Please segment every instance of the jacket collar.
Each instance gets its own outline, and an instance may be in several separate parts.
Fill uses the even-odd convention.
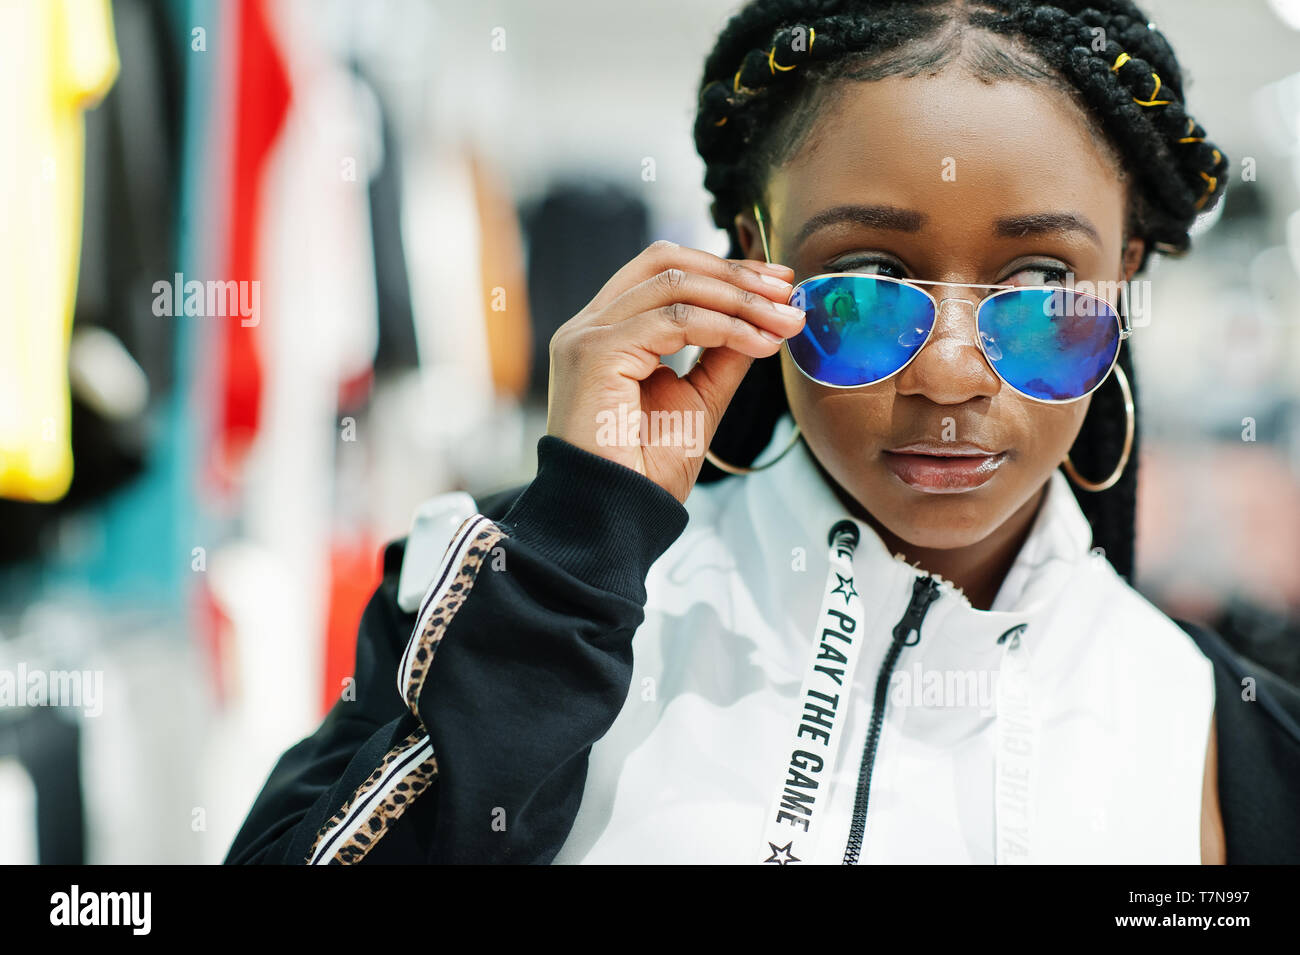
[[[774,589],[770,606],[799,628],[797,622],[816,619],[822,582],[829,566],[826,552],[828,531],[838,520],[853,519],[862,534],[854,561],[858,589],[869,602],[905,604],[915,579],[929,572],[891,553],[872,527],[851,517],[817,468],[809,447],[801,440],[773,466],[740,478],[743,511],[729,527],[753,539],[734,541],[738,554],[752,546],[761,557],[762,575],[753,582],[758,590],[765,585]],[[1053,470],[1035,520],[989,611],[975,609],[959,588],[934,574],[949,620],[980,638],[986,636],[995,641],[1010,630],[1039,618],[1056,605],[1083,560],[1089,559],[1091,530],[1062,471]],[[788,414],[780,418],[768,447],[756,458],[760,461],[769,460],[788,444],[795,424]],[[1041,637],[1041,628],[1030,626],[1024,636],[1030,647]],[[798,572],[803,561],[807,573]]]

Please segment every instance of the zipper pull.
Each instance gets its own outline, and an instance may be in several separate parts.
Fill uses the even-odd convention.
[[[894,628],[893,633],[895,641],[901,641],[903,646],[913,646],[919,643],[921,624],[930,605],[938,598],[940,589],[938,583],[929,575],[917,577],[914,582],[913,592],[909,605],[903,617]]]

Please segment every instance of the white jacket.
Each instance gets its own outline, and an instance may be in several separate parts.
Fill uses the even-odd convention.
[[[1202,783],[1214,698],[1211,664],[1177,625],[1126,584],[1101,554],[1090,552],[1091,531],[1062,472],[1053,471],[1042,508],[990,611],[975,610],[958,589],[889,554],[870,526],[854,521],[862,537],[850,564],[863,618],[856,673],[835,699],[834,777],[818,780],[809,767],[814,740],[795,734],[806,713],[800,689],[822,638],[819,616],[831,563],[827,531],[849,516],[815,468],[804,442],[765,471],[694,488],[687,502],[688,528],[651,568],[645,621],[634,636],[634,674],[627,700],[609,733],[593,747],[580,812],[555,863],[840,863],[846,860],[869,734],[875,745],[855,861],[867,863],[1199,863]],[[931,581],[938,586],[918,629],[901,642],[893,633],[918,591]],[[815,799],[817,842],[809,846],[796,817]],[[760,461],[786,445],[793,424],[785,417]],[[802,779],[804,803],[792,806],[782,787]],[[788,821],[772,829],[783,798]],[[895,642],[895,666],[880,676]]]

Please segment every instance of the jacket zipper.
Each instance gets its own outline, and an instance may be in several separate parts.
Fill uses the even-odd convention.
[[[930,606],[939,597],[939,585],[931,576],[920,576],[914,581],[911,599],[902,619],[893,627],[893,639],[877,677],[872,715],[860,768],[849,838],[843,861],[846,865],[857,864],[864,836],[871,778],[887,700],[888,681],[903,647],[919,642],[921,625]],[[915,632],[916,640],[909,639]]]

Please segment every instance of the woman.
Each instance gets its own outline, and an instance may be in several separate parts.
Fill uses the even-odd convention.
[[[1240,817],[1240,843],[1220,810],[1216,720],[1273,753],[1279,777],[1300,755],[1281,686],[1247,717],[1234,696],[1239,664],[1211,633],[1191,637],[1131,589],[1136,432],[1123,288],[1156,252],[1185,252],[1190,224],[1222,196],[1228,162],[1184,108],[1180,69],[1165,39],[1130,2],[953,4],[754,0],[730,20],[706,64],[695,131],[717,222],[733,240],[728,259],[660,241],[631,261],[553,338],[548,425],[531,485],[477,502],[456,494],[431,501],[407,540],[387,549],[384,580],[361,625],[354,700],[339,701],[320,729],[282,757],[232,849],[229,861],[830,862],[1216,862],[1267,853],[1296,822],[1270,810],[1287,802],[1273,782]],[[682,378],[659,359],[690,345],[705,350]],[[696,423],[711,440],[709,470],[687,437]]]

